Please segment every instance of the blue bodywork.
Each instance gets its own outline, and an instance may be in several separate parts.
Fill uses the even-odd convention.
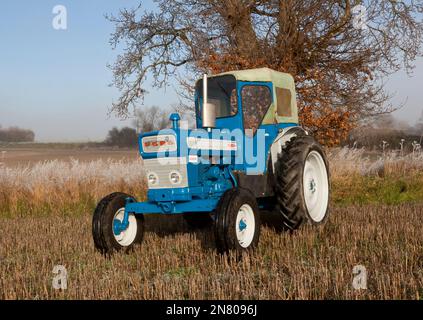
[[[190,156],[196,156],[201,158],[201,150],[190,149],[187,142],[187,137],[197,136],[201,138],[217,139],[211,130],[183,129],[179,127],[179,115],[173,114],[170,119],[173,124],[173,128],[154,132],[139,134],[139,153],[144,160],[168,157],[186,158],[186,162],[188,178],[188,187],[178,188],[152,189],[148,190],[146,202],[138,202],[128,197],[123,222],[115,221],[114,226],[115,235],[127,228],[129,214],[180,214],[190,212],[211,212],[215,209],[222,195],[228,190],[237,186],[237,181],[234,176],[234,172],[241,172],[254,175],[261,175],[266,174],[270,149],[281,129],[299,125],[295,123],[284,123],[265,125],[259,127],[265,143],[258,143],[258,133],[251,137],[244,134],[234,138],[237,145],[237,151],[225,151],[209,150],[211,159],[221,159],[218,163],[204,159],[199,163],[190,162]],[[255,85],[268,86],[273,96],[273,86],[271,82],[249,82],[237,81],[238,108],[236,115],[216,119],[216,128],[221,130],[221,139],[225,139],[225,129],[231,131],[239,128],[244,133],[243,111],[240,94],[244,85]],[[143,150],[142,138],[152,137],[160,135],[174,135],[177,142],[177,151],[158,153],[149,153]],[[237,162],[236,157],[243,154],[247,148],[253,149],[254,156],[260,158],[259,166],[250,164],[245,161]],[[199,108],[202,103],[196,92],[196,107],[197,113],[196,122],[197,128],[203,128]],[[207,137],[203,136],[206,131]]]

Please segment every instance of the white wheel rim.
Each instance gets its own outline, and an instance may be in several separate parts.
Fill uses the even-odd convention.
[[[329,185],[326,165],[320,153],[316,151],[311,151],[308,155],[305,164],[303,176],[303,187],[306,206],[309,215],[312,220],[317,223],[322,221],[325,217],[327,211],[329,194]]]
[[[241,206],[238,212],[235,226],[237,239],[241,247],[245,248],[249,247],[253,240],[255,232],[255,221],[254,212],[251,206],[247,204]]]
[[[134,241],[136,237],[137,233],[137,223],[136,218],[134,214],[129,214],[128,219],[129,224],[127,229],[123,231],[118,235],[115,234],[113,230],[113,223],[112,226],[112,231],[114,236],[116,240],[122,247],[126,247],[131,245]],[[120,208],[116,213],[114,217],[114,220],[118,220],[122,222],[124,218],[125,208]]]

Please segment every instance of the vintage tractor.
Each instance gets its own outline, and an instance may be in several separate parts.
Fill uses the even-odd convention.
[[[92,231],[96,248],[104,254],[122,250],[126,251],[142,241],[144,230],[144,215],[151,214],[173,215],[181,213],[191,227],[201,227],[209,224],[213,226],[217,250],[222,253],[232,250],[240,253],[258,246],[261,224],[260,215],[272,212],[278,216],[277,229],[295,230],[303,223],[318,225],[327,219],[329,195],[328,166],[325,154],[318,142],[299,126],[294,79],[291,75],[264,68],[224,73],[201,79],[197,82],[195,94],[196,129],[181,128],[179,114],[171,114],[172,128],[159,131],[139,134],[139,147],[144,163],[148,185],[147,202],[137,202],[134,197],[121,193],[113,193],[100,201],[94,213]]]

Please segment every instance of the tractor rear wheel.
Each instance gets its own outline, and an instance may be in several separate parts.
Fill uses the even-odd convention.
[[[126,252],[130,251],[134,245],[142,242],[144,233],[144,217],[140,215],[129,214],[129,226],[124,230],[119,230],[116,226],[120,224],[124,218],[126,199],[132,197],[123,193],[112,193],[101,200],[97,206],[93,215],[92,232],[95,246],[97,250],[104,254],[108,254],[113,252],[122,250]]]
[[[323,223],[328,218],[329,196],[330,189],[328,163],[326,156],[320,144],[312,136],[296,136],[286,143],[275,165],[275,185],[276,209],[282,221],[276,229],[284,229],[293,230],[299,228],[301,224],[306,223],[313,225],[318,225]]]
[[[214,230],[215,231],[216,247],[221,254],[232,250],[240,253],[254,249],[258,245],[260,233],[260,216],[258,206],[255,197],[248,191],[244,189],[239,188],[228,190],[222,197],[216,210]]]

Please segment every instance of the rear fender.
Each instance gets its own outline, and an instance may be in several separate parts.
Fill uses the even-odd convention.
[[[308,132],[299,126],[293,126],[295,127],[284,128],[278,135],[274,141],[270,149],[270,155],[269,153],[271,163],[272,165],[273,173],[275,170],[275,165],[277,161],[279,156],[282,152],[283,147],[287,144],[286,143],[299,134],[303,134],[308,135]]]

